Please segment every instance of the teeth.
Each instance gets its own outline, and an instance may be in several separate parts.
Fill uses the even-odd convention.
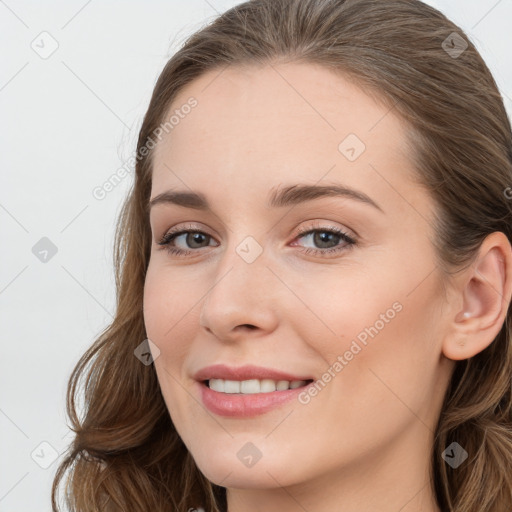
[[[285,390],[289,389],[290,383],[289,381],[278,381],[276,387],[276,388],[278,391]]]
[[[245,394],[250,394],[259,393],[261,388],[260,381],[255,379],[252,380],[240,381],[240,393]]]
[[[222,390],[226,393],[240,393],[240,384],[242,384],[238,381],[232,381],[226,380],[223,385],[223,389]]]
[[[276,381],[269,379],[261,379],[263,380],[254,379],[242,381],[238,381],[219,379],[209,379],[209,388],[218,392],[233,394],[245,394],[266,393],[291,389],[295,389],[305,385],[306,381],[302,380],[298,381]]]

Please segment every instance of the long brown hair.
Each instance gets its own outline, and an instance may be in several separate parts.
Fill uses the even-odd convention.
[[[53,512],[57,511],[58,486],[67,472],[65,501],[73,511],[123,510],[132,512],[183,511],[198,507],[217,512],[226,511],[226,490],[209,482],[199,471],[175,429],[165,405],[153,366],[142,364],[134,355],[135,349],[146,337],[143,315],[143,286],[150,255],[151,237],[147,205],[150,197],[153,151],[141,151],[164,121],[173,99],[184,86],[207,71],[222,71],[226,66],[271,64],[284,61],[320,64],[353,80],[408,123],[412,157],[418,182],[428,190],[436,206],[436,256],[447,277],[471,261],[486,235],[501,230],[512,242],[512,203],[505,190],[512,185],[512,132],[503,101],[489,69],[465,33],[435,9],[415,0],[252,0],[233,7],[190,37],[168,62],[158,79],[138,138],[135,181],[121,211],[115,235],[114,260],[116,276],[117,307],[114,320],[80,359],[70,377],[66,406],[75,437],[57,471],[52,490]],[[444,512],[503,512],[512,510],[512,328],[510,303],[505,321],[496,339],[484,350],[470,359],[457,361],[440,414],[430,457],[437,503]],[[455,440],[470,454],[468,460],[455,470],[447,466],[440,454]],[[82,418],[78,416],[75,400],[81,397],[84,404]]]

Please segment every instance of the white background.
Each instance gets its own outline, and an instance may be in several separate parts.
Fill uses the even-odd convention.
[[[133,172],[101,201],[94,198],[91,191],[104,183],[135,150],[137,136],[154,83],[168,58],[187,36],[239,1],[201,0],[140,2],[83,0],[38,2],[6,0],[0,2],[1,65],[0,78],[1,152],[0,218],[2,257],[0,268],[0,305],[2,333],[2,354],[0,360],[0,512],[50,511],[50,484],[61,456],[54,461],[48,443],[61,455],[71,438],[65,416],[65,390],[68,377],[78,358],[111,320],[114,310],[114,284],[112,254],[114,226],[122,201],[132,184]],[[440,0],[427,2],[440,9],[465,30],[485,58],[505,98],[509,115],[512,111],[512,72],[510,52],[512,48],[512,0]],[[30,46],[44,30],[59,43],[56,51],[44,60]],[[33,246],[45,236],[57,247],[57,253],[44,264],[32,252]]]

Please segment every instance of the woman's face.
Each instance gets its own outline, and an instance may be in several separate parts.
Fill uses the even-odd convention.
[[[309,482],[320,476],[368,477],[385,468],[391,486],[396,476],[391,467],[405,468],[405,479],[427,471],[434,428],[453,363],[442,355],[444,297],[440,271],[435,262],[432,225],[433,203],[425,191],[412,181],[412,166],[405,139],[407,129],[391,109],[378,104],[351,82],[320,67],[307,64],[284,64],[277,66],[238,68],[209,72],[185,87],[172,104],[173,127],[155,147],[151,199],[160,198],[151,208],[152,251],[144,289],[144,315],[148,338],[158,347],[155,368],[172,421],[202,472],[214,483],[232,488],[275,488]],[[157,245],[170,232],[169,245]]]

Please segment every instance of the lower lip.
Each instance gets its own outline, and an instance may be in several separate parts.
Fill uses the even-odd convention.
[[[221,416],[246,418],[244,417],[252,417],[272,410],[294,399],[302,392],[308,388],[310,384],[294,389],[264,393],[246,394],[231,394],[215,391],[211,389],[203,382],[198,382],[200,389],[203,404],[212,412]]]

